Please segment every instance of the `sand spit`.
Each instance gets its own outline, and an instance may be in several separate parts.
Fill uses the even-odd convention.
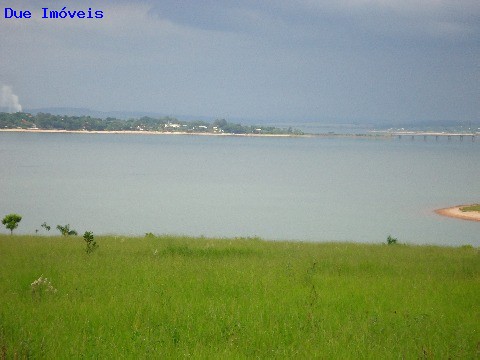
[[[480,212],[476,211],[472,211],[464,212],[460,210],[462,208],[471,205],[459,205],[452,207],[435,210],[435,213],[444,216],[455,218],[472,221],[476,221],[480,222]]]

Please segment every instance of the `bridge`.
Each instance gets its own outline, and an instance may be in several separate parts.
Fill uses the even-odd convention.
[[[411,137],[412,141],[416,137],[423,137],[424,140],[427,140],[427,137],[435,137],[436,141],[441,137],[445,138],[445,137],[449,140],[453,138],[459,138],[461,142],[465,138],[471,138],[471,141],[475,141],[476,137],[480,135],[480,133],[474,132],[476,133],[452,133],[440,132],[408,131],[396,131],[392,132],[387,132],[393,137],[397,137],[400,139],[403,137]]]

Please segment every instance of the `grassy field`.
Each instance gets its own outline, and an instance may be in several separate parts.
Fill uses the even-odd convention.
[[[169,237],[130,238],[126,237],[97,237],[99,249],[90,254],[85,253],[85,244],[82,237],[0,236],[0,358],[210,358],[349,358],[372,359],[465,358],[480,358],[480,250],[469,246],[454,248],[421,246],[326,243],[268,242],[255,239],[220,239]]]

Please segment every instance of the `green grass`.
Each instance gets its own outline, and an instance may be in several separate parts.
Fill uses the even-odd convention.
[[[479,211],[480,213],[480,204],[474,204],[476,205],[464,206],[466,207],[461,207],[460,210],[464,212],[477,211]]]
[[[126,237],[95,237],[100,249],[87,255],[82,237],[45,237],[0,235],[0,358],[7,358],[206,358],[352,358],[356,359],[479,358],[480,351],[480,254],[478,249],[468,246],[453,248],[422,246],[321,243],[268,242],[257,239],[221,239],[167,237],[130,238]],[[31,283],[43,274],[58,292],[32,292]]]

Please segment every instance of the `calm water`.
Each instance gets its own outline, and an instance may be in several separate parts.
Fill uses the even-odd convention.
[[[480,247],[480,223],[446,218],[433,213],[434,209],[463,203],[480,202],[480,141],[463,140],[402,140],[287,138],[249,138],[229,137],[11,133],[0,133],[0,216],[14,211],[24,216],[17,232],[33,233],[45,221],[54,228],[58,224],[69,224],[81,233],[88,229],[97,234],[105,233],[142,235],[146,232],[214,236],[259,236],[263,238],[320,241],[384,242],[389,233],[403,242],[422,244],[456,245],[469,244]]]

